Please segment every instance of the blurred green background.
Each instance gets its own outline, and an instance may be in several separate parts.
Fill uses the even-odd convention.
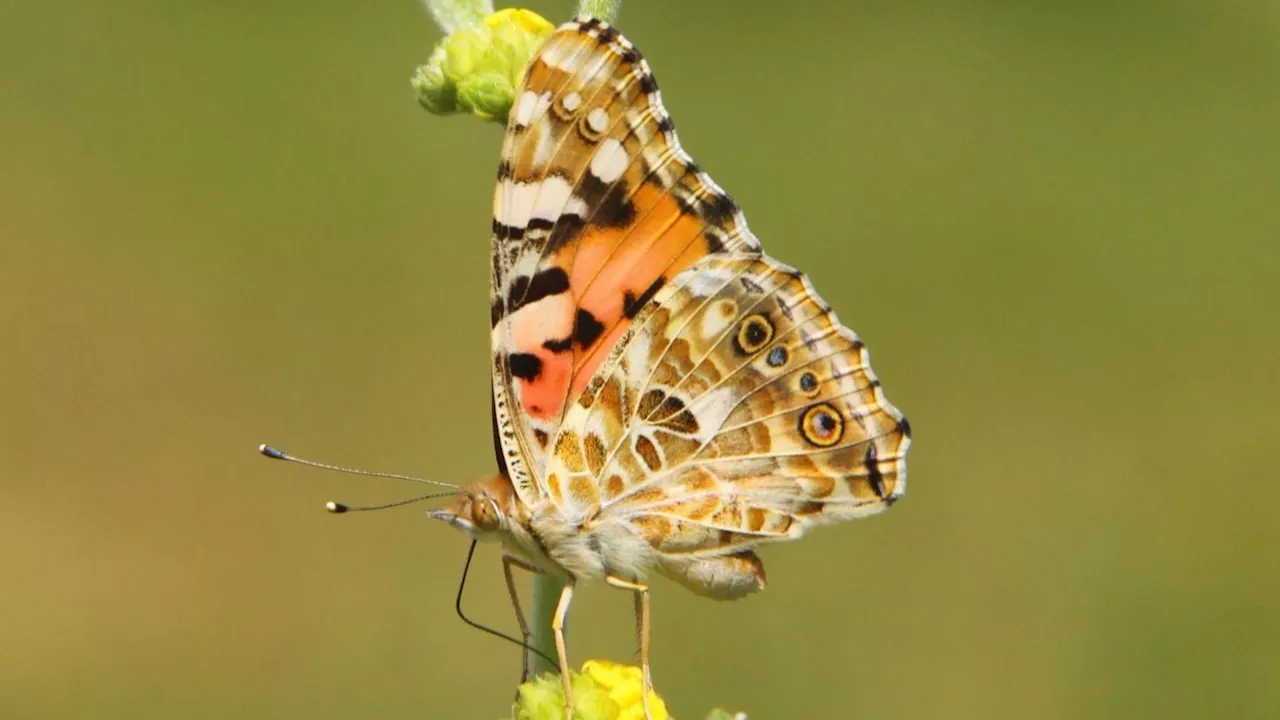
[[[745,602],[716,604],[659,580],[655,600],[655,678],[678,717],[697,718],[715,703],[751,711],[753,718],[1274,718],[1280,710],[1280,481],[1274,468],[1280,401],[1280,13],[1273,2],[696,2],[628,0],[620,27],[649,55],[686,147],[741,203],[770,253],[801,268],[869,345],[888,394],[912,419],[911,492],[891,513],[764,550],[771,587]],[[334,462],[469,482],[493,471],[488,408],[487,231],[500,128],[463,118],[431,118],[416,107],[407,79],[440,34],[414,2],[132,2],[0,3],[0,718],[504,717],[519,667],[516,649],[463,626],[451,608],[466,541],[416,509],[336,519],[320,510],[326,499],[368,503],[405,497],[413,487],[274,464],[254,453],[261,441]],[[632,659],[631,599],[606,587],[587,587],[574,602],[572,656]],[[473,615],[512,630],[496,549],[485,549],[468,590]],[[532,5],[557,23],[572,14],[566,0]]]

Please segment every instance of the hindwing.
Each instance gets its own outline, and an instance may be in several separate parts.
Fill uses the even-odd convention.
[[[862,341],[840,322],[803,275],[765,256],[726,254],[706,257],[674,278],[635,319],[566,416],[547,469],[547,485],[565,517],[585,522],[612,517],[632,524],[661,554],[727,554],[764,541],[797,537],[810,525],[872,514],[889,506],[904,493],[910,429],[903,415],[885,399]]]

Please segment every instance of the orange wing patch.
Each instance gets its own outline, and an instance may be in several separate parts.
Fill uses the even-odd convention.
[[[702,234],[707,222],[683,209],[675,196],[646,183],[636,195],[638,208],[648,204],[648,212],[632,228],[598,228],[584,234],[577,249],[570,284],[582,313],[578,322],[598,322],[604,331],[593,342],[584,342],[575,354],[574,382],[567,395],[566,403],[578,396],[629,322],[664,284],[699,258],[718,249]]]

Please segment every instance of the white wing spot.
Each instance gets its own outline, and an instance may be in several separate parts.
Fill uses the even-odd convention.
[[[534,116],[547,108],[550,104],[551,94],[548,90],[540,95],[526,89],[521,95],[516,108],[516,124],[520,127],[525,127],[530,123]]]
[[[569,71],[574,69],[572,66],[565,63],[566,59],[563,46],[556,43],[549,43],[540,50],[540,59],[549,67]]]
[[[536,106],[537,100],[537,95],[531,91],[526,90],[521,95],[517,104],[516,111],[516,123],[520,126],[524,126],[528,124],[532,117],[533,111]]]
[[[672,282],[684,281],[689,291],[696,297],[707,297],[713,295],[721,289],[726,283],[730,282],[735,275],[729,268],[713,267],[699,268],[695,266],[684,271]]]
[[[537,187],[539,188],[535,204],[530,214],[530,218],[538,218],[555,222],[564,210],[572,195],[572,187],[567,180],[555,175],[549,175]]]
[[[563,98],[562,103],[564,109],[571,113],[576,111],[581,106],[581,96],[576,92],[571,92]]]
[[[496,186],[494,210],[494,216],[500,223],[519,229],[526,228],[531,218],[537,218],[554,221],[562,214],[567,213],[585,217],[586,206],[579,198],[572,196],[572,189],[567,181],[557,176],[549,176],[540,182],[526,183],[503,180]],[[535,262],[539,261],[538,254],[530,254],[529,259]]]
[[[557,136],[553,133],[542,133],[537,142],[535,150],[534,161],[535,167],[544,167],[548,165],[556,150],[559,148]]]
[[[601,134],[607,130],[608,126],[608,115],[606,111],[601,108],[595,108],[587,115],[587,122],[592,131]]]
[[[535,183],[521,183],[510,180],[505,180],[499,183],[495,198],[494,214],[498,221],[506,225],[517,228],[523,228],[527,226],[532,206],[538,192],[539,184]]]
[[[590,168],[591,173],[605,183],[611,183],[618,179],[626,169],[629,163],[627,154],[621,142],[614,138],[607,138],[599,147],[593,156]]]

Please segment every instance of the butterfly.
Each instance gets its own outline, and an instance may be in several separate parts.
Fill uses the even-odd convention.
[[[735,202],[682,150],[649,65],[631,42],[603,20],[582,17],[555,30],[527,68],[507,123],[497,174],[491,240],[491,314],[493,427],[499,472],[429,514],[479,538],[501,542],[510,590],[512,566],[565,579],[553,626],[569,718],[572,705],[563,625],[577,583],[600,580],[634,594],[645,688],[652,689],[649,656],[650,578],[659,574],[712,599],[738,599],[765,587],[765,570],[755,546],[799,537],[813,526],[875,514],[904,495],[910,428],[904,416],[886,400],[859,336],[841,324],[804,275],[764,254]]]

